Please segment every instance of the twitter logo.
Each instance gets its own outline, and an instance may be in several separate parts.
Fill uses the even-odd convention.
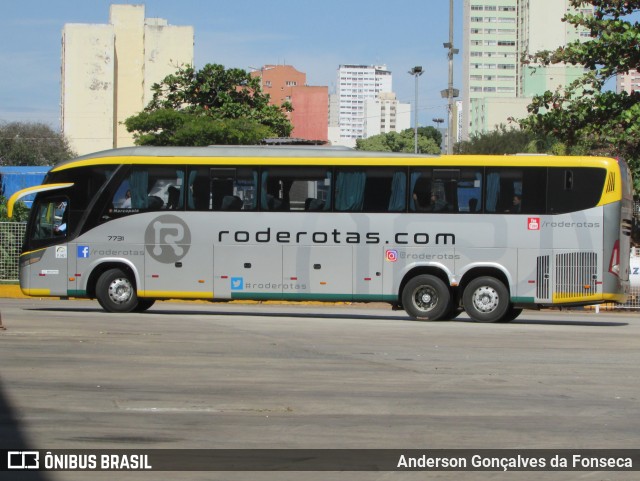
[[[242,277],[232,277],[231,280],[231,290],[235,291],[238,290],[243,290],[244,288],[244,282]]]

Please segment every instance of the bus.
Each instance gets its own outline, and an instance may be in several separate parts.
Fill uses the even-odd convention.
[[[331,147],[213,146],[209,147],[131,147],[100,152],[59,163],[50,170],[42,185],[22,190],[9,198],[8,211],[23,194],[36,193],[20,259],[20,287],[26,295],[96,299],[109,312],[143,311],[162,299],[384,302],[418,320],[447,320],[463,312],[477,322],[509,322],[527,308],[585,305],[625,301],[629,288],[629,259],[632,222],[632,184],[629,168],[623,160],[597,157],[457,155],[439,156],[363,152]]]

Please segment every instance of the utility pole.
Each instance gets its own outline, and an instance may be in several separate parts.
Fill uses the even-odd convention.
[[[417,154],[418,152],[418,90],[418,78],[423,74],[423,70],[422,66],[414,66],[408,73],[415,77],[415,95],[414,118],[414,153]]]
[[[453,112],[453,99],[459,96],[459,90],[453,88],[453,55],[459,53],[458,49],[454,48],[453,31],[454,20],[453,11],[453,0],[450,0],[449,13],[449,42],[443,44],[444,47],[448,49],[448,89],[441,91],[441,96],[448,99],[448,118],[447,141],[447,147],[446,151],[450,156],[453,152],[453,127],[454,123]]]

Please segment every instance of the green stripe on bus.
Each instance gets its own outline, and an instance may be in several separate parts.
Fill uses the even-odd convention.
[[[88,295],[87,294],[86,290],[72,290],[68,289],[67,291],[67,295],[71,297],[85,297]]]
[[[535,298],[533,297],[512,297],[511,300],[511,302],[516,303],[534,303]]]

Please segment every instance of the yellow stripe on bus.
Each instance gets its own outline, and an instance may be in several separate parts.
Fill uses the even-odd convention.
[[[46,297],[51,296],[51,291],[50,289],[34,288],[21,288],[22,293],[29,296],[36,297],[43,296],[41,297]]]
[[[277,165],[312,166],[339,166],[343,165],[358,166],[439,166],[490,166],[503,167],[507,164],[512,167],[538,166],[543,167],[596,167],[608,169],[619,166],[614,159],[601,157],[553,156],[525,156],[473,155],[406,157],[401,155],[337,157],[321,156],[317,157],[271,156],[267,157],[218,155],[204,156],[197,155],[191,156],[156,156],[142,155],[138,156],[125,155],[117,156],[93,157],[66,162],[53,168],[52,173],[79,167],[102,165],[137,164],[158,165],[164,161],[173,165],[256,165],[260,166]]]

